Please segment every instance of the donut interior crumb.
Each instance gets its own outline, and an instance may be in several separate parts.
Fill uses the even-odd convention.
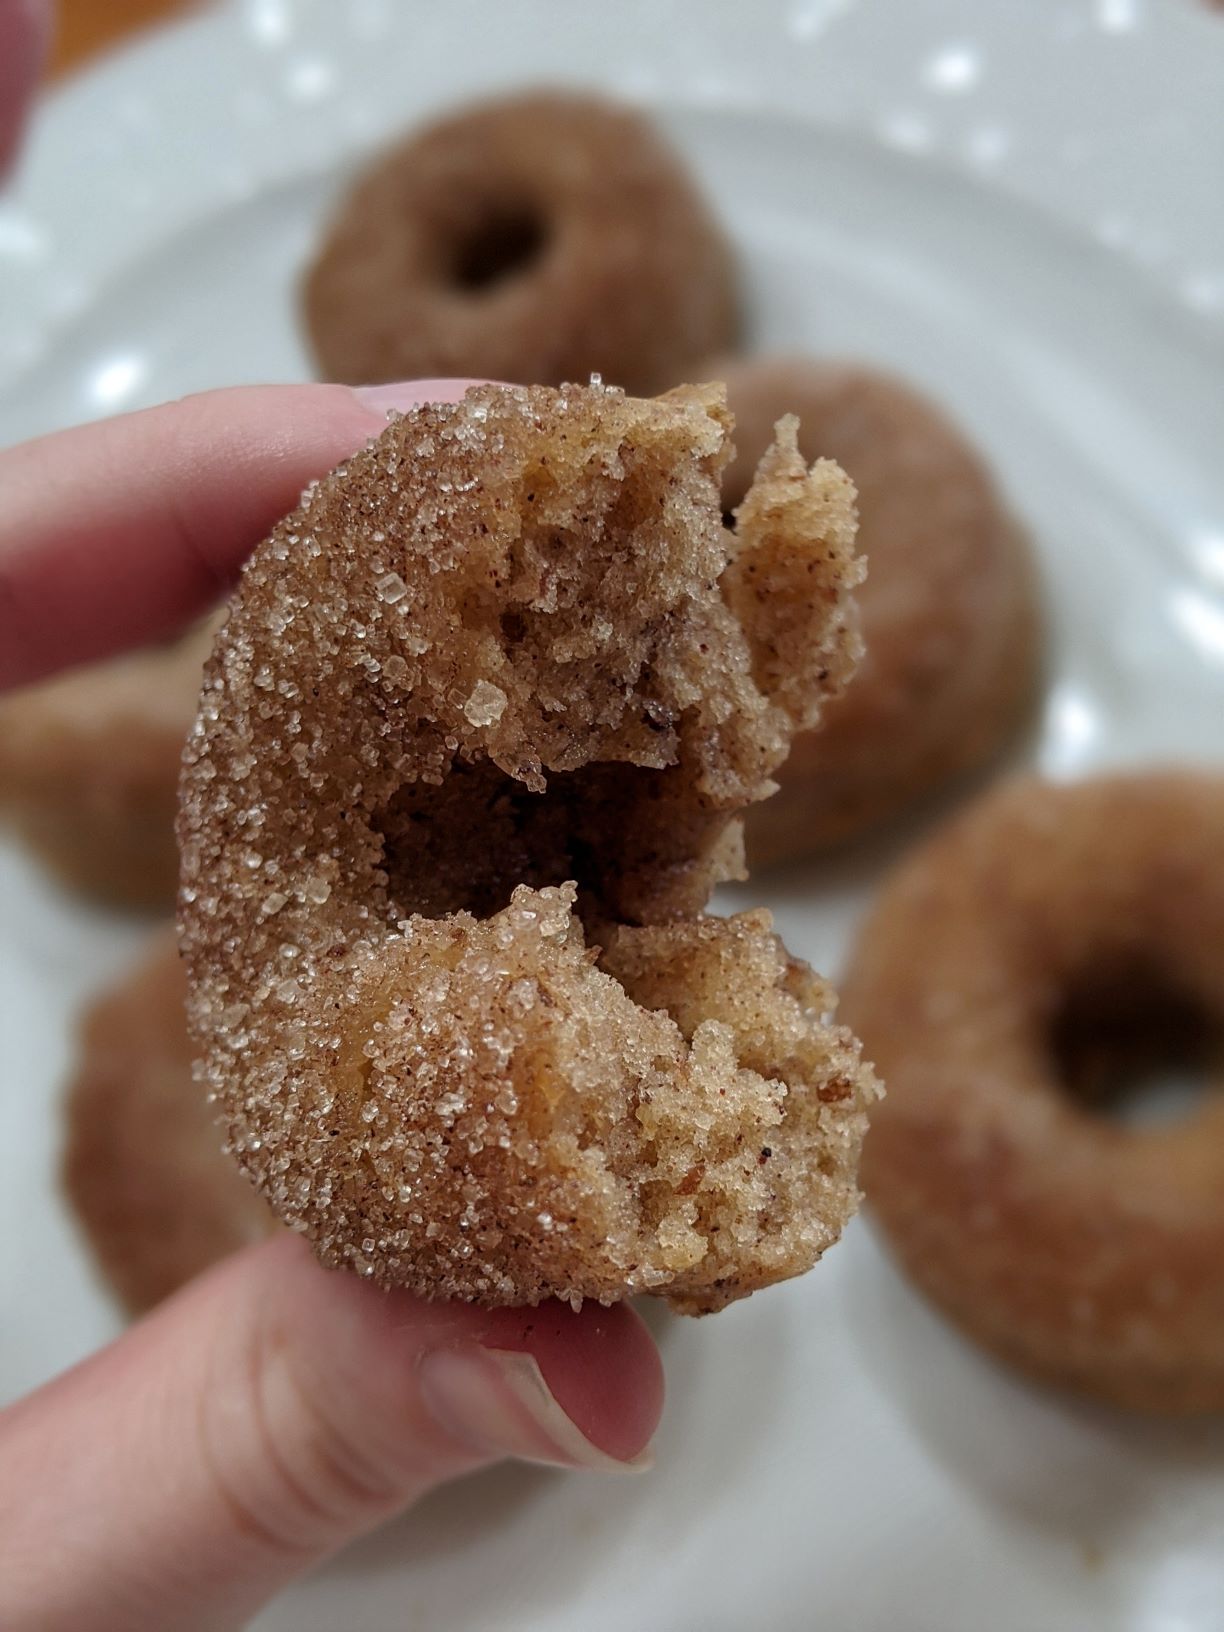
[[[315,491],[254,556],[209,669],[183,784],[183,929],[207,1084],[225,1110],[232,1149],[284,1219],[310,1234],[323,1258],[426,1295],[513,1304],[656,1291],[696,1313],[811,1266],[854,1208],[857,1150],[874,1081],[849,1033],[828,1023],[832,992],[782,950],[762,912],[726,921],[701,915],[714,882],[741,873],[740,810],[769,791],[794,729],[813,725],[823,699],[851,673],[858,649],[848,592],[857,579],[852,489],[836,466],[805,467],[785,426],[728,537],[717,497],[730,426],[717,390],[685,390],[648,403],[597,388],[473,390],[461,405],[409,415]]]
[[[466,913],[409,921],[394,972],[364,996],[362,1064],[351,1085],[352,1109],[370,1131],[372,1158],[395,1198],[378,1224],[410,1251],[414,1228],[439,1241],[468,1219],[475,1261],[445,1288],[462,1295],[475,1269],[483,1289],[515,1299],[525,1282],[553,1285],[571,1296],[664,1290],[674,1307],[702,1313],[809,1266],[839,1234],[853,1195],[852,1153],[860,1134],[865,1073],[850,1035],[823,1023],[835,1000],[828,988],[780,947],[765,912],[601,931],[602,944],[587,945],[572,884],[538,890],[519,885],[507,907],[483,922]],[[572,1285],[574,1256],[605,1265],[599,1287]],[[429,1206],[414,1207],[415,1186],[404,1174],[425,1175]],[[435,1197],[455,1185],[455,1211],[440,1217]],[[407,1116],[400,1086],[408,1080],[416,1090]],[[406,1207],[408,1228],[397,1231],[398,1205]]]

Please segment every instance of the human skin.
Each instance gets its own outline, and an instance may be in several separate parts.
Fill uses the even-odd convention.
[[[53,19],[51,6],[42,0],[0,0],[0,178],[16,156],[23,131],[26,116],[50,43]]]
[[[88,1625],[102,1632],[169,1624],[188,1632],[240,1624],[286,1582],[443,1481],[509,1456],[582,1469],[641,1466],[662,1408],[659,1355],[639,1318],[626,1306],[489,1311],[466,1305],[429,1304],[320,1267],[302,1240],[287,1234],[241,1252],[170,1300],[102,1351],[0,1413],[0,1625],[51,1632]],[[328,385],[224,390],[40,439],[0,454],[0,689],[164,637],[207,609],[234,580],[248,552],[307,484],[379,432],[388,409],[460,396],[467,381],[426,381],[363,392]]]

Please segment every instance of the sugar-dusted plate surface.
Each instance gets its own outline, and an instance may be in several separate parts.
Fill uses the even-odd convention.
[[[429,110],[491,86],[563,79],[605,86],[653,106],[701,175],[744,255],[756,343],[868,358],[899,369],[941,399],[981,441],[1040,550],[1051,626],[1046,702],[1022,757],[1064,777],[1109,764],[1224,756],[1224,106],[1224,22],[1186,0],[1003,0],[990,8],[947,0],[800,0],[756,6],[632,3],[559,9],[542,0],[424,9],[378,0],[252,0],[210,14],[109,61],[50,100],[17,185],[0,198],[0,442],[214,384],[307,376],[292,288],[328,199],[361,150]],[[671,1393],[652,1474],[618,1482],[508,1468],[451,1488],[287,1595],[258,1621],[266,1632],[372,1628],[844,1628],[848,1632],[1196,1631],[1224,1625],[1224,1430],[1139,1424],[1027,1388],[966,1348],[906,1290],[860,1222],[813,1276],[700,1323],[658,1319]],[[0,1130],[0,1392],[8,1398],[85,1352],[117,1329],[56,1195],[57,1095],[70,1057],[73,1011],[139,944],[139,927],[81,911],[9,848],[0,851],[0,1000],[5,1041]],[[834,862],[771,875],[727,898],[771,903],[792,947],[833,971],[880,870],[919,824]]]

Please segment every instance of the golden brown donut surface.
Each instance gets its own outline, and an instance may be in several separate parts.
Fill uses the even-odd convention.
[[[201,669],[211,641],[211,629],[193,632],[171,645],[128,655],[101,665],[60,676],[7,698],[0,706],[0,815],[67,886],[107,904],[138,910],[167,910],[174,901],[178,864],[174,827],[180,757],[197,702]]]
[[[700,916],[712,883],[739,870],[738,811],[765,792],[796,724],[810,724],[857,654],[849,592],[858,575],[850,486],[832,464],[806,470],[787,426],[742,510],[737,540],[720,525],[719,480],[727,445],[727,413],[717,388],[686,389],[647,403],[613,390],[480,387],[455,406],[416,410],[317,488],[253,555],[210,663],[182,780],[180,926],[189,969],[191,1023],[238,1158],[283,1218],[310,1235],[323,1259],[422,1293],[506,1304],[658,1292],[696,1313],[811,1266],[855,1206],[857,1151],[874,1085],[850,1034],[825,1022],[833,994],[783,950],[760,912],[725,921]]]
[[[870,1206],[913,1280],[975,1339],[1028,1371],[1124,1405],[1154,1411],[1218,1410],[1224,1402],[1224,1101],[1210,1094],[1193,1116],[1165,1126],[1127,1125],[1099,1102],[1104,1069],[1129,1069],[1154,1047],[1199,1048],[1199,1064],[1219,1075],[1224,1031],[1224,780],[1203,773],[1128,775],[1063,787],[1024,780],[991,794],[907,859],[884,889],[863,931],[844,985],[845,1011],[889,1088],[866,1142],[862,1177]]]
[[[140,964],[89,1008],[80,1028],[77,1065],[67,1093],[63,1183],[100,1271],[130,1314],[139,1315],[220,1259],[270,1232],[275,1224],[269,1209],[224,1153],[214,1110],[192,1077],[192,1058],[184,1009],[186,988],[173,930],[157,935]]]
[[[712,351],[735,343],[737,303],[731,248],[680,162],[646,119],[631,110],[588,96],[539,92],[471,108],[436,122],[374,160],[345,195],[302,286],[305,325],[323,378],[354,384],[445,375],[552,384],[597,373],[628,390],[648,394],[678,384]]]
[[[726,381],[736,428],[737,455],[724,480],[727,509],[737,505],[782,413],[795,413],[800,420],[800,448],[806,458],[829,457],[843,466],[858,490],[859,547],[867,562],[867,579],[858,595],[866,654],[853,686],[831,704],[817,734],[799,736],[779,777],[780,793],[752,811],[747,823],[748,856],[754,866],[818,851],[894,814],[916,798],[989,760],[1015,731],[1033,694],[1040,654],[1036,578],[1029,551],[979,456],[943,414],[911,387],[866,367],[769,357],[711,366],[715,376]]]

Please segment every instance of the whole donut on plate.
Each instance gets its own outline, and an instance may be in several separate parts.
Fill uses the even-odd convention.
[[[906,1272],[968,1335],[1032,1374],[1141,1410],[1183,1412],[1224,1409],[1224,1097],[1209,1092],[1190,1116],[1164,1125],[1131,1125],[1110,1114],[1109,1089],[1146,1062],[1219,1073],[1224,1054],[1224,778],[1190,771],[1110,776],[1076,785],[1049,785],[1025,778],[990,794],[906,859],[882,891],[859,938],[843,987],[845,1012],[888,1085],[865,1146],[862,1181],[872,1210]]]
[[[551,384],[586,379],[594,372],[636,394],[652,394],[694,377],[699,360],[734,343],[738,326],[737,279],[730,245],[679,159],[645,116],[599,97],[558,92],[538,92],[476,106],[443,117],[369,162],[344,194],[303,281],[301,300],[306,331],[322,377],[354,384],[446,376]]]

